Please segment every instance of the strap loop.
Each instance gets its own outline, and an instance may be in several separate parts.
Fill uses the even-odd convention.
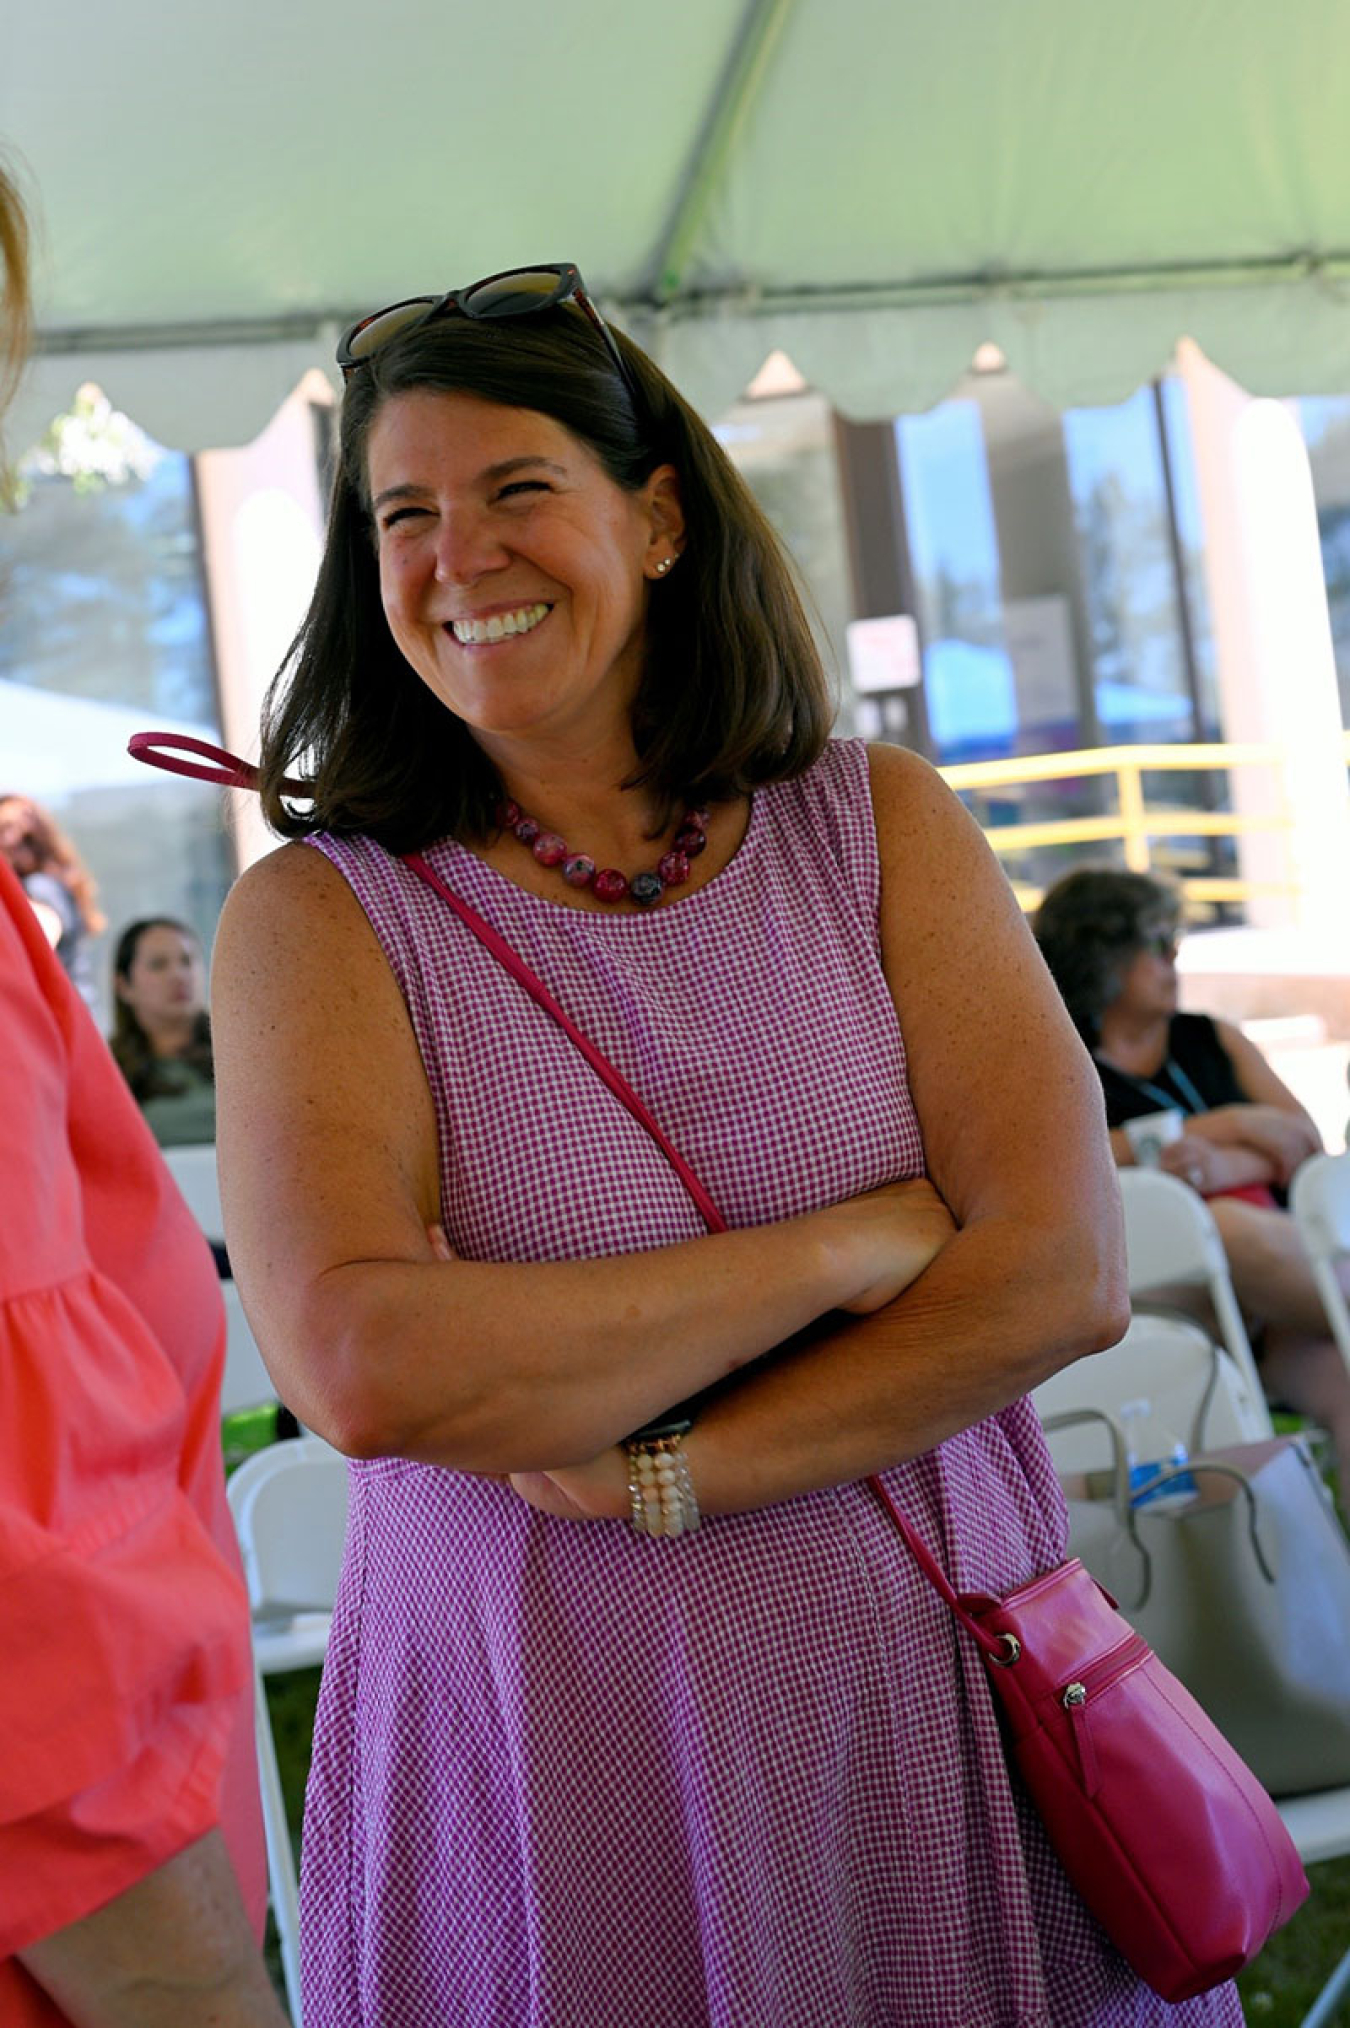
[[[133,734],[126,748],[131,757],[163,771],[229,788],[257,791],[259,787],[258,770],[255,766],[215,744],[181,733],[148,731]],[[285,795],[308,799],[313,797],[313,784],[284,777],[280,786]],[[181,754],[194,754],[202,758],[197,762],[181,758]]]

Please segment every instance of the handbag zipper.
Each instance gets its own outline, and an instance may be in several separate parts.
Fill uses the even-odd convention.
[[[1060,1690],[1059,1701],[1069,1720],[1069,1729],[1074,1745],[1082,1788],[1089,1798],[1095,1796],[1101,1785],[1101,1776],[1090,1724],[1090,1703],[1148,1654],[1147,1643],[1135,1632],[1092,1666],[1081,1679],[1073,1679]]]

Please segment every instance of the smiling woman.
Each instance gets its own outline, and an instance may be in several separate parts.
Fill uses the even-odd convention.
[[[288,1401],[351,1457],[352,1523],[317,1722],[302,1868],[306,2022],[509,2028],[895,2027],[915,2020],[1226,2027],[1238,2019],[1231,1991],[1168,2009],[1133,1976],[1087,1916],[1011,1788],[984,1673],[958,1656],[862,1477],[880,1470],[962,1588],[1003,1591],[1060,1559],[1064,1511],[1026,1388],[1125,1328],[1117,1207],[1094,1078],[995,863],[958,803],[913,755],[828,740],[829,695],[784,555],[716,441],[655,367],[573,290],[541,309],[479,318],[477,289],[407,303],[353,327],[328,545],[310,613],[270,703],[261,770],[268,814],[295,843],[251,869],[227,906],[215,952],[221,1174],[231,1254],[256,1332]],[[670,1138],[648,1140],[578,1042],[597,1045]],[[298,813],[284,783],[309,764],[313,807]]]
[[[632,490],[614,485],[597,455],[553,418],[465,395],[414,390],[383,407],[368,435],[367,468],[377,538],[381,600],[394,643],[435,697],[466,724],[506,780],[520,739],[547,738],[555,747],[627,725],[643,671],[648,584],[683,545],[683,523],[675,468],[663,463]],[[631,759],[626,753],[614,779],[622,779]]]
[[[790,569],[752,496],[697,416],[656,369],[625,341],[626,376],[621,376],[585,316],[564,307],[503,323],[452,317],[424,324],[375,352],[351,374],[342,414],[342,482],[335,490],[320,580],[288,683],[276,693],[265,730],[262,769],[264,808],[282,835],[362,832],[399,851],[446,833],[490,838],[503,782],[465,723],[442,707],[400,649],[382,591],[402,575],[389,558],[391,534],[421,555],[427,538],[397,534],[409,522],[436,520],[435,491],[452,480],[460,490],[440,569],[464,577],[463,543],[488,546],[482,579],[454,590],[441,578],[439,618],[486,626],[494,612],[549,605],[540,634],[556,634],[551,607],[564,593],[574,656],[596,663],[604,649],[582,632],[604,609],[610,638],[623,597],[643,616],[647,597],[660,600],[660,624],[648,631],[632,702],[637,768],[663,813],[793,774],[817,752],[829,725],[831,703]],[[590,538],[576,517],[603,500],[600,521],[611,567],[624,538],[641,550],[641,573],[625,593],[582,556]],[[474,465],[453,430],[422,446],[410,417],[435,413],[437,397],[464,403],[481,430]],[[538,521],[548,546],[540,559],[521,554],[507,575],[492,566],[510,528],[524,533]],[[289,808],[280,783],[306,759],[314,776],[314,806],[301,817]],[[645,551],[641,523],[644,513],[676,513],[685,527]],[[575,586],[554,582],[548,561],[578,574]],[[373,456],[381,446],[388,462],[376,478]]]

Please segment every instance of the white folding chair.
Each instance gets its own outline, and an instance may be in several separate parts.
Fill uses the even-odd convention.
[[[1128,1277],[1131,1296],[1137,1299],[1158,1288],[1189,1288],[1209,1296],[1222,1345],[1243,1374],[1256,1398],[1262,1398],[1261,1384],[1217,1226],[1202,1197],[1165,1171],[1133,1166],[1118,1172],[1125,1215]]]
[[[263,1362],[233,1280],[220,1283],[227,1319],[226,1362],[222,1383],[220,1409],[222,1416],[277,1400],[274,1384]],[[164,1149],[164,1159],[193,1215],[207,1240],[223,1245],[223,1226],[214,1143]]]
[[[1125,1336],[1115,1346],[1076,1361],[1036,1387],[1031,1398],[1041,1418],[1078,1409],[1097,1409],[1115,1417],[1125,1403],[1146,1397],[1160,1422],[1193,1450],[1263,1440],[1273,1433],[1265,1397],[1253,1388],[1225,1350],[1215,1347],[1200,1325],[1181,1318],[1143,1313],[1133,1317]],[[1080,1426],[1050,1434],[1049,1442],[1056,1469],[1062,1476],[1087,1472],[1107,1463],[1100,1430]]]
[[[1282,1800],[1276,1805],[1305,1865],[1350,1855],[1350,1786]],[[1347,1950],[1301,2023],[1299,2028],[1328,2028],[1338,2014],[1340,2004],[1350,1993],[1350,1949]]]
[[[242,1554],[251,1607],[255,1671],[257,1743],[271,1901],[279,1940],[286,1990],[295,2028],[302,2028],[299,1968],[299,1909],[296,1871],[265,1691],[265,1677],[317,1664],[325,1655],[342,1556],[347,1510],[347,1461],[320,1438],[308,1436],[275,1445],[248,1458],[230,1477],[227,1491]]]
[[[1350,1152],[1334,1155],[1323,1153],[1308,1158],[1295,1174],[1290,1189],[1290,1209],[1298,1227],[1333,1336],[1349,1368],[1350,1364],[1350,1309],[1337,1270],[1337,1263],[1350,1257]]]
[[[195,1219],[208,1239],[223,1242],[223,1221],[220,1203],[215,1147],[213,1143],[170,1147],[162,1150],[165,1162]]]

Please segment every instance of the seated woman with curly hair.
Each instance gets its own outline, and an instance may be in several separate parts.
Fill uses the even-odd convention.
[[[1257,1354],[1267,1394],[1325,1426],[1333,1438],[1343,1486],[1350,1487],[1350,1376],[1333,1341],[1297,1230],[1283,1204],[1284,1189],[1300,1163],[1323,1147],[1318,1127],[1240,1029],[1205,1015],[1178,1012],[1177,949],[1181,908],[1175,891],[1156,878],[1109,868],[1082,867],[1049,889],[1034,920],[1035,937],[1101,1077],[1114,1156],[1122,1168],[1137,1160],[1124,1124],[1149,1113],[1174,1109],[1185,1115],[1182,1135],[1159,1149],[1159,1165],[1207,1198],[1224,1243],[1235,1291],[1257,1330]]]
[[[50,945],[86,1003],[93,1007],[96,999],[88,942],[106,927],[106,919],[97,907],[97,884],[71,841],[48,811],[24,794],[0,792],[0,853],[14,869]]]

